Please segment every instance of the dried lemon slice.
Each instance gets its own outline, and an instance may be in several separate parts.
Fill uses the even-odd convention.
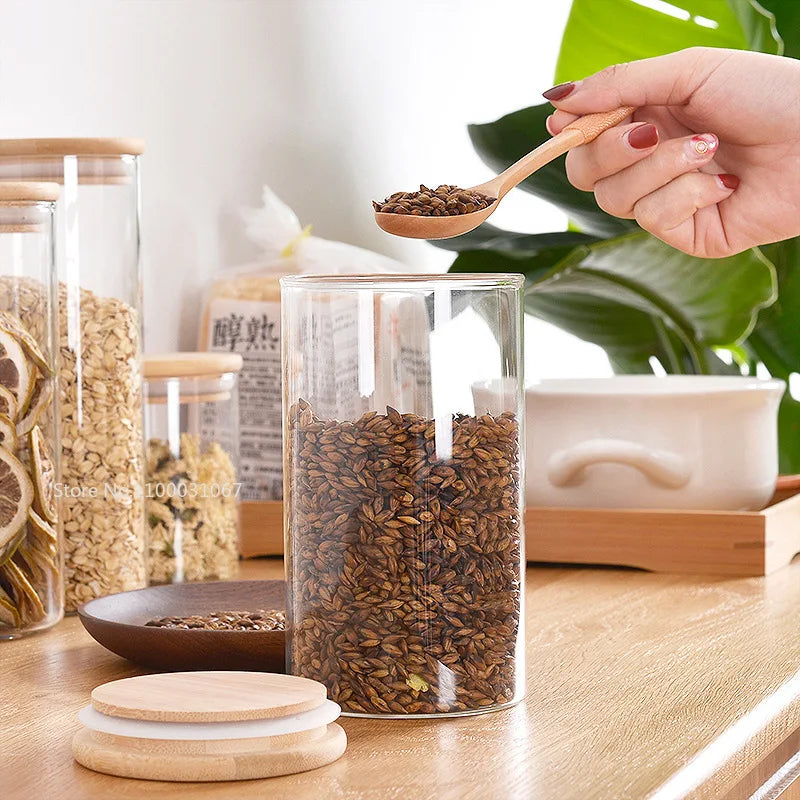
[[[5,591],[1,586],[0,588],[0,626],[3,626],[15,628],[20,626],[21,622],[19,613],[13,600]]]
[[[35,492],[35,505],[36,511],[49,522],[55,523],[57,519],[57,508],[55,500],[55,469],[51,451],[39,427],[35,425],[29,434],[28,445],[31,461],[31,471]]]
[[[26,537],[27,529],[25,525],[23,525],[18,532],[9,539],[6,542],[0,549],[0,565],[1,565],[10,559],[17,551]]]
[[[28,357],[36,366],[43,375],[48,376],[52,375],[52,371],[36,340],[16,316],[7,311],[0,311],[0,330],[9,333],[17,339]]]
[[[0,413],[13,420],[16,419],[18,412],[18,405],[16,399],[12,392],[0,383]]]
[[[52,399],[53,391],[52,379],[40,376],[35,379],[33,392],[27,409],[22,418],[17,424],[16,428],[18,436],[25,436],[37,425],[43,412],[49,405]]]
[[[17,339],[6,331],[0,330],[0,384],[10,391],[16,401],[18,410],[24,409],[29,401],[33,388],[31,370],[21,345]]]
[[[19,547],[13,557],[15,561],[31,578],[33,583],[41,587],[47,585],[58,571],[55,560],[41,548],[32,545],[25,540]]]
[[[34,489],[33,484],[22,463],[13,455],[4,448],[0,447],[0,551],[10,547],[25,525],[34,496]]]
[[[39,545],[47,554],[53,558],[57,556],[57,547],[58,541],[56,531],[47,521],[43,519],[32,509],[30,509],[28,515],[33,541]]]
[[[11,589],[16,607],[25,622],[34,622],[43,618],[46,614],[44,607],[36,591],[22,570],[13,560],[8,560],[0,569],[0,579]]]
[[[0,445],[10,451],[15,451],[18,446],[18,439],[16,426],[12,420],[4,414],[0,414]]]

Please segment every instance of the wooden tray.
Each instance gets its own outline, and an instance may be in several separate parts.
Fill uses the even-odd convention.
[[[800,550],[800,493],[796,487],[777,491],[770,505],[758,512],[614,510],[604,509],[530,508],[525,513],[526,557],[529,562],[614,565],[636,567],[659,572],[745,576],[767,575],[788,564]],[[282,503],[278,502],[243,503],[242,556],[249,557],[260,555],[283,555]]]
[[[283,504],[279,501],[243,501],[240,505],[240,546],[239,551],[242,557],[247,558],[259,556],[282,556],[284,544],[283,537]]]

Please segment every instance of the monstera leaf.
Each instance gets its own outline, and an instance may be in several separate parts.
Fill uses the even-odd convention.
[[[771,374],[789,382],[793,373],[800,372],[800,281],[800,239],[797,238],[764,247],[763,252],[776,266],[778,282],[778,300],[759,315],[757,326],[747,340],[748,349],[763,363]],[[800,473],[800,404],[788,391],[782,400],[779,417],[780,467],[782,473]]]
[[[498,228],[487,222],[470,231],[457,237],[430,241],[439,248],[457,252],[483,250],[506,253],[523,257],[537,254],[546,248],[573,246],[590,243],[600,240],[596,237],[576,231],[561,231],[548,233],[530,234],[514,232]]]
[[[574,247],[545,248],[534,255],[513,255],[504,251],[474,250],[461,253],[451,267],[452,271],[474,271],[523,272],[527,277],[526,310],[584,339],[604,347],[618,366],[649,371],[649,358],[654,355],[669,372],[710,371],[708,348],[733,344],[744,339],[753,328],[759,310],[775,300],[777,283],[774,266],[756,250],[720,260],[692,258],[641,231],[621,237]],[[690,368],[686,369],[687,354]]]
[[[750,0],[686,0],[653,8],[632,0],[573,0],[558,59],[555,79],[556,83],[580,78],[613,64],[652,57],[694,46],[706,46],[760,51],[778,54],[783,53],[783,41],[774,26],[774,16],[757,3]],[[796,0],[783,0],[782,4],[796,3]]]
[[[760,6],[762,11],[772,16],[774,20],[772,26],[775,30],[775,36],[781,37],[784,45],[782,54],[794,58],[800,58],[800,11],[800,4],[793,0],[760,0]],[[746,14],[750,12],[755,0],[729,0],[729,4]],[[784,32],[786,37],[782,36],[780,32]]]
[[[748,340],[753,351],[772,374],[783,377],[794,372],[800,371],[800,239],[798,238],[763,247],[762,252],[775,266],[778,283],[778,298],[774,304],[759,315],[758,324]]]

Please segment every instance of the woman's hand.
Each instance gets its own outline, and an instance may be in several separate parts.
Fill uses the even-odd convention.
[[[614,66],[574,83],[562,84],[543,94],[557,109],[546,124],[553,135],[578,116],[631,104],[637,108],[630,121],[608,130],[591,143],[569,151],[566,162],[569,181],[580,190],[593,191],[601,208],[615,216],[634,219],[645,229],[676,248],[693,255],[713,258],[731,255],[754,246],[800,235],[800,61],[752,52],[705,48],[693,48],[661,57]]]

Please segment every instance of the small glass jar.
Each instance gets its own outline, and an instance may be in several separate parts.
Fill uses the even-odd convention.
[[[52,626],[63,617],[61,545],[58,520],[59,456],[56,390],[57,306],[53,243],[53,214],[60,187],[53,183],[0,183],[0,496],[0,639],[9,639]]]
[[[473,714],[503,708],[519,701],[524,694],[522,465],[522,275],[452,275],[428,276],[300,276],[282,279],[285,445],[284,501],[287,569],[287,663],[291,672],[323,682],[347,715],[406,717]]]
[[[56,259],[58,275],[59,347],[59,386],[61,423],[65,594],[67,611],[74,611],[79,604],[103,595],[146,586],[144,499],[143,414],[140,360],[141,348],[141,294],[139,204],[139,157],[145,146],[137,139],[80,138],[0,140],[0,181],[49,180],[62,184],[61,196],[56,208]]]
[[[242,366],[242,355],[213,353],[172,353],[146,356],[143,362],[145,385],[145,417],[147,477],[145,492],[149,538],[148,553],[149,581],[154,584],[188,581],[224,580],[236,577],[239,552],[239,529],[238,374]]]

